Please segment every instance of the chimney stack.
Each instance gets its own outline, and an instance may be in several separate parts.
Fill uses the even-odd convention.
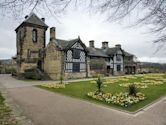
[[[45,18],[41,18],[42,21],[45,22]]]
[[[116,44],[115,47],[120,49],[121,48],[121,44]]]
[[[108,48],[108,43],[109,42],[105,41],[103,42],[102,43],[102,48],[104,49]]]
[[[50,40],[57,38],[56,37],[56,28],[55,27],[51,27],[50,30]]]
[[[95,48],[94,47],[94,40],[90,40],[89,43],[89,47]]]

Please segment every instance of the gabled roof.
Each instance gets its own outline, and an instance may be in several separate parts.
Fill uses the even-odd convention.
[[[90,47],[88,47],[88,51],[89,51],[88,55],[90,56],[99,57],[109,57],[109,56],[105,54],[102,50],[102,49]]]
[[[63,50],[67,50],[73,46],[76,42],[78,42],[82,45],[86,52],[87,51],[88,51],[86,46],[85,45],[81,40],[80,38],[75,38],[77,39],[68,40],[56,39],[54,40],[56,44],[59,48]]]
[[[62,49],[62,50],[66,48],[68,44],[68,41],[66,40],[59,39],[55,39],[55,43],[56,42],[58,47]]]
[[[119,48],[114,47],[112,48],[108,48],[104,50],[103,50],[107,55],[112,56],[112,55],[116,54],[116,53],[118,49]]]
[[[47,28],[49,27],[45,24],[45,22],[40,19],[35,13],[31,13],[19,26],[14,30],[17,31],[19,27],[25,24],[28,24],[35,25]]]
[[[116,53],[117,55],[117,51],[120,50],[122,51],[122,55],[127,56],[134,56],[134,55],[127,52],[122,49],[117,47],[109,48],[102,49],[101,47],[101,49],[97,48],[89,47],[88,50],[89,50],[89,54],[87,55],[94,57],[92,56],[97,57],[113,57]]]
[[[106,55],[107,54],[109,56],[113,56],[118,53],[116,52],[119,50],[121,50],[123,55],[124,55],[123,50],[120,48],[116,47],[112,47],[112,48],[101,49],[103,50],[103,53],[104,51]]]
[[[134,56],[134,55],[127,52],[123,50],[124,55],[127,56]]]

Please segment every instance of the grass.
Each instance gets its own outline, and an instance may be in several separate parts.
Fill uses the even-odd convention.
[[[153,102],[161,97],[165,96],[166,94],[166,83],[161,85],[155,85],[157,86],[151,85],[147,87],[149,88],[143,89],[138,89],[138,91],[143,93],[146,95],[147,99],[145,99],[145,100],[126,108],[127,107],[123,107],[113,104],[109,104],[105,102],[99,101],[91,98],[87,96],[87,93],[93,91],[91,92],[96,91],[96,84],[94,83],[90,83],[90,81],[82,81],[78,82],[74,82],[66,85],[67,86],[63,89],[56,89],[43,87],[39,86],[41,88],[42,88],[55,92],[63,94],[69,96],[85,100],[89,101],[106,105],[112,107],[128,111],[132,112],[136,111],[145,106]],[[104,85],[102,89],[105,92],[116,93],[123,92],[127,92],[128,90],[127,88],[119,86],[120,83],[126,83],[131,82],[129,83],[137,82],[141,82],[141,78],[145,76],[139,76],[141,77],[136,77],[136,79],[129,79],[129,81],[122,81],[120,78],[122,77],[115,77],[119,79],[117,82]],[[162,75],[163,79],[166,79],[166,75]],[[145,78],[146,81],[149,78]],[[111,79],[110,77],[109,79]]]
[[[12,116],[11,111],[9,107],[5,105],[4,101],[6,100],[2,97],[1,92],[0,94],[0,125],[17,125],[17,122],[13,115]]]

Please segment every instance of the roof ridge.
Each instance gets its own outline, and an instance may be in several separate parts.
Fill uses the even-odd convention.
[[[25,22],[27,20],[33,15],[38,16],[33,12],[31,12],[28,16],[23,22]]]
[[[41,18],[38,17],[34,12],[31,12],[28,16],[23,22],[25,22],[25,23],[32,23],[32,24],[37,24],[36,21],[38,21],[38,25],[49,27],[46,24]],[[36,19],[35,18],[36,18]],[[34,20],[35,20],[35,21]]]
[[[66,39],[56,38],[56,40],[66,41],[67,42],[75,40],[78,40],[78,38],[65,40]]]

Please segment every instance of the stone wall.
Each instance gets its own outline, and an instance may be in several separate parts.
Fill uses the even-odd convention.
[[[107,72],[107,66],[105,58],[91,58],[90,61],[90,77],[96,76],[98,74],[106,74]]]
[[[37,64],[33,63],[26,63],[22,62],[21,65],[20,72],[23,73],[26,69],[30,69],[38,67],[37,66]]]
[[[26,27],[26,31],[25,40],[23,44],[23,52],[22,56],[23,58],[27,58],[28,53],[28,49],[31,51],[38,51],[43,48],[44,48],[45,44],[45,39],[44,37],[45,29],[39,28],[30,27]],[[37,30],[37,42],[33,42],[32,37],[32,30],[35,29]],[[37,56],[34,54],[33,53],[31,58],[35,58],[39,56],[37,54]]]
[[[39,50],[43,49],[45,46],[45,30],[46,29],[37,27],[23,26],[25,27],[20,27],[20,28],[17,33],[17,57],[20,62],[19,62],[21,67],[18,69],[21,69],[17,72],[23,73],[25,69],[30,68],[34,68],[32,67],[37,66],[37,61],[32,64],[33,63],[29,63],[25,62],[28,60],[28,56],[29,54],[29,58],[32,59],[34,58],[38,60],[39,58]],[[35,29],[37,30],[37,42],[33,42],[32,37],[32,30]],[[21,32],[21,37],[19,36],[20,34],[20,30]]]
[[[78,73],[65,73],[65,79],[69,79],[82,78],[86,78],[86,72],[80,72]]]
[[[63,56],[62,57],[63,53],[57,49],[55,43],[53,42],[49,42],[49,43],[46,49],[46,54],[44,60],[44,72],[48,74],[51,79],[56,80],[60,79],[60,78],[62,71],[62,62],[61,64],[62,60]]]

